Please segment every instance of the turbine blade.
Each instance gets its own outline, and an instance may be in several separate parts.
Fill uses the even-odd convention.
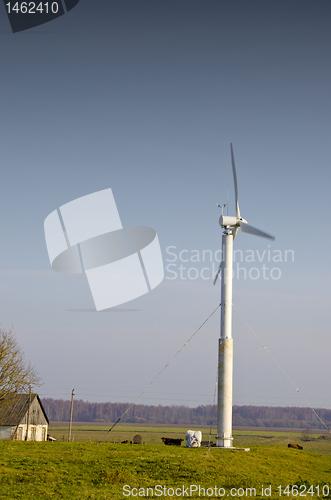
[[[240,213],[238,195],[238,186],[236,169],[234,155],[232,142],[231,145],[231,154],[232,166],[234,182],[235,194],[236,215],[236,217],[240,218]]]
[[[214,280],[213,285],[215,285],[217,281],[219,275],[222,267],[222,261],[221,261],[217,272]]]
[[[239,229],[239,227],[237,226],[235,227],[234,228],[232,232],[233,236],[233,240],[234,240],[237,233]]]
[[[241,221],[239,223],[242,231],[247,233],[275,240],[275,237],[250,225]]]

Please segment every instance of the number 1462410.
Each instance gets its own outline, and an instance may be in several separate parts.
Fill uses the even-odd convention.
[[[59,8],[58,2],[16,2],[8,2],[6,5],[8,14],[13,13],[17,13],[26,14],[47,13],[45,14],[51,13],[55,14],[58,12]]]
[[[283,495],[289,496],[296,497],[306,497],[311,496],[312,498],[315,494],[318,498],[319,496],[328,497],[330,493],[330,488],[327,484],[314,486],[312,484],[311,486],[303,484],[304,485],[287,485],[286,487],[278,486],[277,488],[279,496],[285,496]]]

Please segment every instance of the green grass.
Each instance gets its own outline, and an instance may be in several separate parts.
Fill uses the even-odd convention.
[[[188,427],[172,426],[156,426],[125,424],[117,425],[110,433],[105,434],[112,424],[81,423],[77,423],[73,425],[72,434],[72,441],[77,442],[98,441],[102,439],[106,442],[113,443],[119,443],[125,440],[132,441],[135,434],[140,434],[143,440],[147,444],[158,444],[162,443],[161,438],[163,436],[175,438],[184,438]],[[324,432],[320,431],[315,434],[311,433],[309,442],[303,442],[301,438],[301,432],[296,430],[286,432],[261,429],[253,431],[239,430],[233,430],[234,440],[234,446],[243,447],[249,447],[253,445],[272,445],[287,446],[288,442],[297,443],[304,447],[304,450],[325,454],[331,454],[331,437],[329,434],[327,439],[320,439]],[[49,433],[60,441],[68,441],[68,423],[54,423],[49,429]],[[208,442],[210,429],[206,427],[199,426],[199,430],[201,430],[203,435],[202,439]],[[211,442],[215,444],[216,429],[213,427]]]
[[[257,431],[235,431],[235,446],[251,447],[250,452],[201,448],[197,449],[164,446],[159,436],[182,437],[187,429],[159,427],[117,426],[107,437],[108,442],[111,434],[117,438],[131,438],[138,432],[149,445],[137,445],[87,442],[78,442],[78,437],[92,429],[91,434],[102,432],[108,427],[90,425],[73,427],[73,434],[77,440],[72,443],[58,441],[54,443],[47,442],[43,443],[0,441],[0,499],[56,498],[71,499],[121,499],[134,497],[123,495],[123,487],[128,484],[132,488],[145,488],[139,492],[147,494],[147,489],[160,485],[170,488],[188,488],[192,485],[199,485],[203,488],[224,488],[226,497],[232,488],[248,488],[248,497],[255,487],[257,498],[293,498],[285,494],[280,497],[276,488],[281,484],[284,489],[287,485],[302,484],[300,493],[305,493],[304,488],[310,485],[320,485],[321,493],[323,484],[331,485],[331,440],[316,439],[304,445],[303,451],[287,448],[287,443],[292,441],[301,444],[298,434]],[[272,497],[261,496],[262,485],[271,487]],[[167,496],[157,496],[153,495],[137,496],[137,498],[171,498],[169,491]],[[314,495],[306,494],[306,498],[317,498],[317,491],[315,487]],[[216,498],[221,497],[213,495],[203,497],[202,492],[200,498]],[[58,425],[57,430],[63,434],[64,428]],[[195,493],[189,498],[199,498]],[[310,445],[314,451],[307,451]]]

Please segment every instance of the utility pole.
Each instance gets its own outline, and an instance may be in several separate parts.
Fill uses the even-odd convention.
[[[68,442],[72,441],[71,440],[71,432],[72,422],[73,406],[74,390],[73,388],[72,392],[71,401],[70,418],[69,425],[69,429]]]
[[[25,440],[28,441],[29,422],[30,413],[31,397],[31,384],[29,387],[29,399],[27,415],[27,427]]]

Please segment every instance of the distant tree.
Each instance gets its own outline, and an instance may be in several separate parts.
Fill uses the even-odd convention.
[[[10,395],[14,393],[24,393],[28,392],[30,386],[41,386],[41,380],[33,367],[25,361],[23,352],[19,346],[15,337],[11,329],[7,330],[0,327],[0,403]]]
[[[303,430],[301,434],[302,438],[302,441],[306,442],[310,441],[310,430],[311,429],[307,428]]]

